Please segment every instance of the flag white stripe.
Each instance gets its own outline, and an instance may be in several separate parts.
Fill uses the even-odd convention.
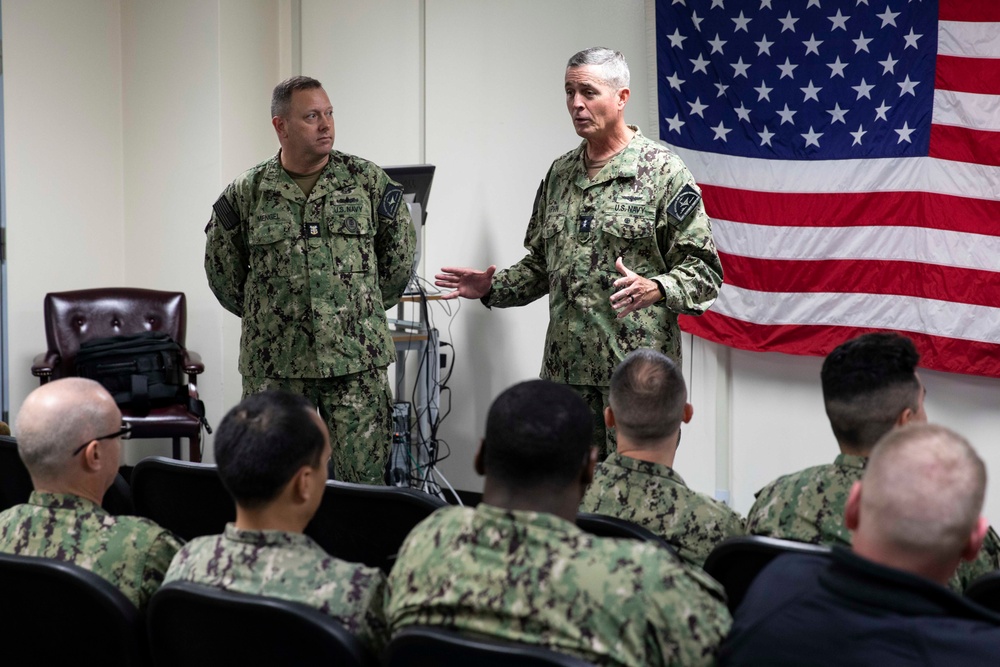
[[[889,226],[833,227],[801,227],[761,225],[712,219],[713,235],[719,250],[738,256],[767,259],[792,260],[886,260],[918,262],[958,268],[1000,272],[1000,237],[925,228]]]
[[[952,56],[976,58],[1000,58],[1000,31],[995,23],[988,23],[953,21],[939,21],[938,54]]]
[[[934,92],[933,124],[956,126],[976,130],[993,131],[1000,131],[1000,96],[940,90]],[[996,66],[1000,67],[1000,61]]]
[[[761,192],[810,193],[923,192],[993,200],[1000,199],[1000,167],[996,167],[924,157],[905,158],[827,160],[771,160],[732,156],[671,146],[681,158],[699,183]]]
[[[849,293],[778,293],[749,290],[725,284],[711,310],[715,313],[762,325],[818,325],[881,328],[996,344],[1000,342],[1000,309],[924,298],[889,295]]]

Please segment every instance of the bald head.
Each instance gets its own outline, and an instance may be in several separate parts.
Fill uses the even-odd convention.
[[[117,431],[121,423],[121,414],[111,395],[98,382],[81,378],[64,378],[47,383],[29,394],[18,413],[15,428],[19,453],[37,485],[37,480],[55,481],[74,471],[77,467],[72,454],[73,450],[89,440]],[[113,466],[117,472],[117,463]]]
[[[856,526],[855,543],[861,543],[883,553],[907,554],[911,560],[922,560],[932,566],[940,566],[959,559],[977,528],[986,488],[986,468],[967,440],[948,429],[937,425],[911,424],[892,431],[879,441],[872,453],[860,486],[859,519]]]

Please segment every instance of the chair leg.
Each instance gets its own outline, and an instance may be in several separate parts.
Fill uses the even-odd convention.
[[[174,437],[172,440],[172,457],[177,460],[181,460],[180,442],[180,438]]]
[[[200,436],[200,432],[189,439],[189,445],[190,461],[195,462],[201,462]]]

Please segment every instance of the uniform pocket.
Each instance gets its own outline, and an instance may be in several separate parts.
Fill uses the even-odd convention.
[[[368,199],[358,196],[351,196],[334,199],[328,202],[326,213],[334,271],[341,273],[370,273],[376,264],[374,249],[375,226],[372,221],[372,211]]]
[[[292,269],[294,242],[298,235],[298,229],[284,221],[278,220],[269,222],[252,224],[248,232],[248,241],[250,248],[250,262],[251,270],[259,276],[286,276],[290,274]]]

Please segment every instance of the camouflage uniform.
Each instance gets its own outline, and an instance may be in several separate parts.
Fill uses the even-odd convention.
[[[383,605],[385,578],[379,570],[340,560],[329,555],[307,535],[292,532],[241,530],[231,523],[226,526],[224,534],[197,538],[184,546],[171,563],[165,581],[184,580],[237,592],[277,598],[303,603],[335,618],[377,652],[386,644],[387,634]]]
[[[731,622],[721,587],[704,573],[682,564],[666,550],[641,541],[601,538],[586,534],[570,523],[551,514],[506,510],[482,504],[475,508],[442,508],[415,528],[404,543],[390,576],[386,612],[393,633],[409,625],[435,625],[544,647],[603,665],[651,666],[656,665],[709,665]]]
[[[748,514],[746,524],[748,534],[756,534],[816,544],[851,546],[851,535],[844,523],[844,514],[850,490],[854,482],[861,480],[867,461],[867,457],[839,454],[832,465],[815,466],[777,479],[757,492],[755,502]],[[977,577],[1000,568],[1000,539],[991,526],[976,560],[971,562],[963,561],[949,584],[954,591],[961,592]]]
[[[591,182],[582,161],[586,142],[555,161],[540,186],[524,242],[529,253],[520,262],[494,275],[491,292],[482,300],[487,306],[507,307],[524,305],[549,294],[549,320],[540,377],[589,389],[583,392],[594,410],[599,399],[606,405],[607,389],[613,370],[629,351],[642,347],[655,348],[679,362],[682,355],[677,313],[701,314],[713,303],[722,280],[722,270],[698,187],[679,157],[666,148],[647,139],[632,125],[635,135],[626,148],[608,162]],[[609,300],[617,274],[614,261],[621,255],[626,266],[640,276],[657,281],[664,288],[666,299],[618,320]],[[595,411],[595,444],[603,447],[605,435],[599,409]]]
[[[670,467],[640,460],[618,454],[612,454],[596,468],[594,478],[581,503],[581,511],[609,515],[632,521],[665,538],[685,562],[700,567],[715,546],[727,538],[745,534],[742,518],[725,504],[706,495],[689,489],[681,477]]]
[[[0,513],[0,552],[4,553],[51,558],[71,563],[91,571],[110,582],[141,610],[159,587],[171,560],[183,543],[173,534],[147,519],[133,516],[117,516],[109,514],[97,504],[75,495],[32,492],[27,503],[14,506]]]
[[[391,397],[385,369],[394,359],[394,348],[385,315],[403,293],[410,276],[415,238],[407,207],[401,203],[402,188],[373,163],[334,150],[308,198],[284,170],[277,155],[244,173],[228,186],[213,207],[213,215],[207,227],[205,266],[209,284],[222,306],[243,319],[239,366],[243,379],[244,396],[271,387],[301,386],[319,407],[330,428],[335,475],[347,481],[381,483],[391,441]],[[345,389],[354,393],[348,400],[341,400]]]

